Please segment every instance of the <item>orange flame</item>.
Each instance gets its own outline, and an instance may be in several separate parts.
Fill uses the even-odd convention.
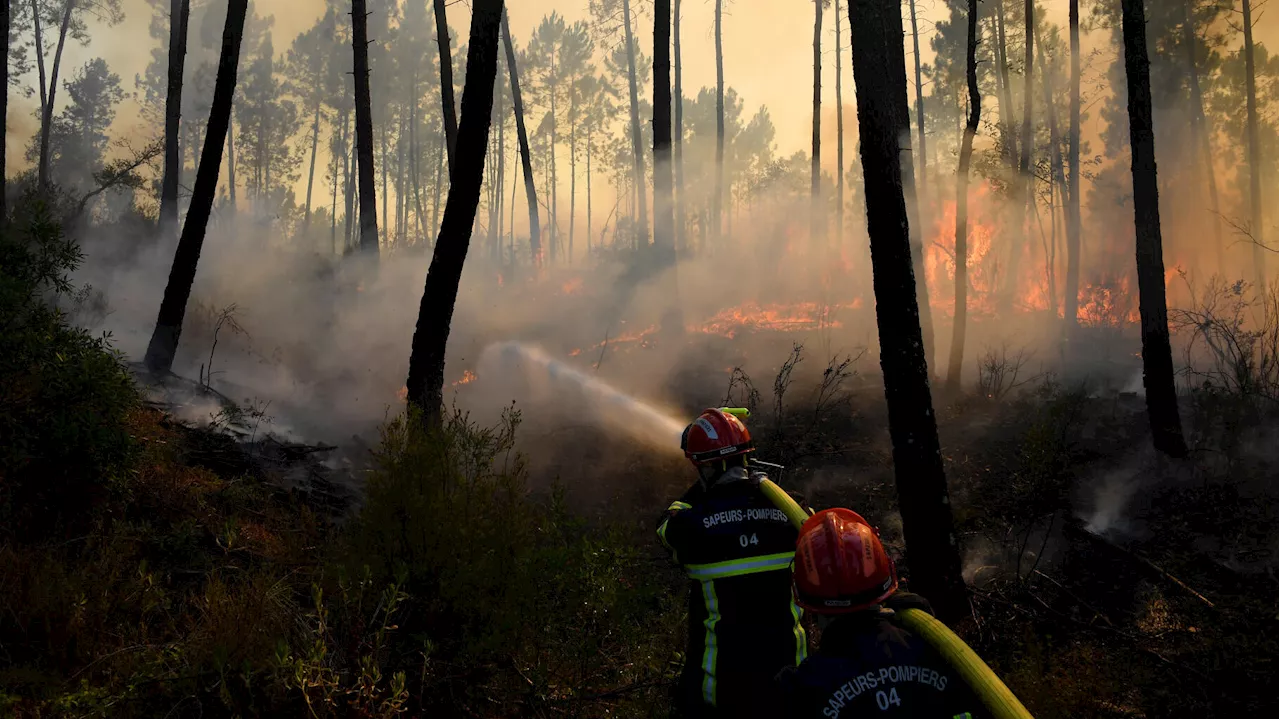
[[[478,376],[470,370],[465,370],[463,376],[458,380],[452,383],[451,386],[456,386],[468,384],[476,380]]]
[[[580,277],[575,277],[563,283],[561,287],[561,295],[575,295],[580,294],[583,286],[583,279]]]
[[[687,329],[691,332],[721,335],[732,339],[740,330],[763,331],[793,331],[828,327],[833,328],[840,327],[841,323],[833,317],[834,311],[842,307],[861,307],[861,299],[855,299],[852,303],[842,305],[805,302],[790,304],[770,304],[762,307],[753,301],[723,310],[700,325],[690,325]]]

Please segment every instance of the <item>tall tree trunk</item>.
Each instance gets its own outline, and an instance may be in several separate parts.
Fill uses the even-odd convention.
[[[333,175],[331,184],[332,190],[332,196],[330,208],[331,230],[330,245],[336,254],[340,254],[336,239],[337,198],[338,194],[339,178],[339,165],[337,155],[333,153],[333,144],[331,140],[330,146],[330,150],[333,171]],[[334,132],[338,132],[336,126]]]
[[[1064,341],[1070,341],[1077,325],[1080,257],[1080,199],[1079,194],[1080,154],[1080,73],[1079,0],[1069,0],[1070,70],[1070,112],[1067,162],[1069,171],[1067,194],[1066,226],[1067,234],[1067,269],[1064,299]]]
[[[47,92],[47,101],[44,105],[44,111],[42,116],[38,171],[38,188],[41,193],[45,192],[49,183],[50,144],[51,130],[60,63],[72,14],[77,0],[67,0],[64,11],[57,45],[51,70]]]
[[[677,251],[686,249],[686,219],[684,189],[683,156],[682,146],[683,136],[683,105],[680,24],[680,0],[674,0],[673,26],[674,76],[674,122],[673,133],[675,214],[674,218],[675,230],[675,244]],[[588,226],[588,243],[590,243],[591,226]]]
[[[0,57],[0,127],[6,128],[5,132],[7,136],[7,120],[9,73],[9,43],[11,18],[10,17],[10,3],[5,1],[0,11],[0,30],[4,32],[5,41],[3,53]],[[0,137],[0,228],[7,224],[7,199],[6,164],[7,154],[4,140]]]
[[[996,17],[997,25],[999,74],[1001,78],[1002,94],[1000,109],[1000,128],[1004,153],[1012,170],[1018,171],[1018,145],[1016,136],[1012,128],[1012,117],[1014,112],[1008,63],[1004,0],[995,0],[997,11]]]
[[[514,268],[516,260],[515,247],[515,215],[517,191],[520,185],[518,174],[522,171],[518,164],[513,163],[513,177],[512,190],[510,198],[508,222],[508,256],[512,266]],[[590,207],[590,201],[587,206]]]
[[[397,157],[396,162],[397,171],[396,182],[396,231],[395,236],[398,243],[407,244],[407,237],[406,232],[408,209],[407,199],[409,182],[406,171],[406,150],[408,143],[408,120],[409,109],[406,105],[400,114],[396,146]],[[409,97],[413,96],[412,90]]]
[[[679,302],[676,272],[676,255],[673,213],[674,209],[671,160],[672,153],[671,72],[671,0],[654,0],[654,101],[653,110],[655,195],[654,200],[654,247],[659,263],[667,272],[665,279],[666,289],[661,326],[664,334],[679,335],[683,333],[683,325]]]
[[[924,196],[926,192],[927,176],[927,158],[923,101],[922,94],[922,74],[916,8],[915,0],[909,0],[909,6],[914,58],[915,93],[917,121],[917,152],[921,158],[917,189],[920,196]]]
[[[449,32],[446,15],[446,0],[433,0],[436,29],[440,60],[441,93],[446,145],[448,154],[450,171],[452,172],[454,153],[458,128],[455,110],[454,91]]]
[[[821,205],[821,171],[820,167],[821,115],[821,48],[822,10],[823,0],[813,0],[815,7],[815,16],[813,36],[813,93],[811,155],[810,169],[811,179],[811,217],[810,238],[811,244],[815,250],[823,243],[824,216]]]
[[[558,259],[561,243],[558,222],[558,189],[557,166],[555,150],[557,144],[555,98],[554,88],[552,88],[551,97],[549,159],[548,169],[549,173],[548,191],[549,207],[549,222],[551,257],[553,263]]]
[[[165,106],[165,163],[162,184],[159,218],[162,231],[166,237],[176,234],[178,226],[178,191],[181,160],[179,142],[182,86],[189,14],[189,0],[171,0],[170,7],[171,12],[168,63],[168,76]]]
[[[843,51],[841,45],[840,18],[840,0],[835,0],[834,4],[835,36],[835,86],[837,109],[836,121],[837,125],[837,162],[836,183],[837,187],[836,210],[836,241],[835,246],[839,252],[843,250],[843,199],[845,194],[844,185],[844,146],[841,55]]]
[[[900,88],[894,88],[893,100],[898,126],[900,172],[908,217],[908,229],[916,288],[917,304],[926,362],[930,368],[934,365],[934,331],[927,279],[924,267],[924,255],[920,203],[915,180],[915,168],[911,143],[911,131],[910,112],[905,75],[905,60],[892,60],[895,70],[900,67],[904,82]],[[902,27],[900,18],[897,26]]]
[[[234,123],[229,120],[227,128],[227,143],[226,141],[228,164],[228,189],[230,210],[233,215],[236,209],[236,185],[234,143]],[[202,156],[196,158],[197,165],[202,157]],[[234,102],[234,89],[232,101]],[[193,142],[193,151],[195,146]]]
[[[1137,270],[1139,287],[1144,383],[1148,413],[1155,449],[1173,457],[1184,457],[1187,452],[1178,411],[1167,314],[1154,140],[1152,126],[1152,110],[1143,0],[1121,0],[1134,195]]]
[[[1246,87],[1247,138],[1250,174],[1249,194],[1250,198],[1250,229],[1252,236],[1253,257],[1259,289],[1264,287],[1273,268],[1263,255],[1262,248],[1267,245],[1268,233],[1263,224],[1263,213],[1261,193],[1261,164],[1256,91],[1255,60],[1255,48],[1253,42],[1251,7],[1251,0],[1242,0]]]
[[[496,182],[497,186],[495,195],[496,207],[493,213],[493,221],[496,225],[496,230],[491,230],[494,244],[494,260],[500,264],[502,257],[503,215],[505,192],[505,140],[504,136],[505,114],[504,98],[506,94],[502,88],[500,73],[495,79],[495,101],[496,108],[494,113],[497,123],[497,140],[496,144],[497,152]]]
[[[1054,200],[1055,186],[1065,192],[1066,184],[1056,110],[1053,100],[1056,88],[1053,83],[1054,73],[1050,70],[1045,57],[1043,43],[1038,43],[1037,53],[1042,72],[1042,96],[1045,104],[1050,143],[1050,175],[1049,179],[1050,197],[1051,240],[1050,251],[1046,253],[1047,281],[1049,302],[1052,319],[1057,317],[1058,301],[1056,268],[1057,246],[1057,230],[1056,207]]]
[[[631,19],[630,0],[622,0],[624,25],[624,33],[627,50],[632,147],[634,159],[636,193],[638,205],[636,242],[647,245],[649,241],[647,197],[646,193],[644,152],[639,115],[638,84],[635,51]]]
[[[1217,256],[1218,270],[1221,274],[1225,269],[1224,248],[1222,237],[1222,225],[1213,155],[1210,140],[1210,133],[1204,113],[1204,106],[1197,62],[1197,44],[1196,35],[1191,19],[1191,0],[1184,0],[1182,28],[1183,42],[1186,50],[1188,78],[1191,96],[1193,133],[1201,153],[1201,160],[1208,186],[1211,213],[1213,217],[1214,241]]]
[[[528,208],[530,237],[530,247],[534,265],[540,264],[542,253],[537,200],[530,155],[528,137],[524,121],[523,108],[517,69],[515,51],[511,40],[507,16],[504,9],[502,20],[502,35],[509,71],[514,113]]]
[[[348,253],[351,249],[353,233],[355,181],[355,153],[353,149],[354,145],[351,141],[350,120],[347,120],[348,128],[344,133],[346,140],[344,147],[344,187],[345,207],[344,254]]]
[[[352,0],[356,134],[357,154],[358,158],[357,169],[359,180],[360,247],[362,251],[377,255],[379,248],[372,127],[368,53],[366,0]]]
[[[312,195],[318,146],[318,137],[320,122],[321,99],[317,96],[314,110],[313,129],[313,138],[309,165],[303,229],[304,235],[309,227],[312,205]]]
[[[440,203],[441,195],[444,190],[444,177],[442,177],[442,167],[446,164],[443,156],[447,153],[445,137],[441,135],[438,139],[435,166],[436,171],[431,224],[427,233],[433,236],[438,232]]]
[[[570,123],[570,138],[569,142],[571,174],[570,217],[568,232],[568,262],[572,264],[574,256],[574,251],[576,196],[576,109],[576,97],[571,94]],[[570,83],[570,93],[577,92]]]
[[[40,108],[40,115],[43,119],[47,102],[47,90],[42,28],[38,0],[31,0],[30,3],[33,14],[33,29],[39,84]]]
[[[383,226],[381,231],[388,246],[391,238],[389,234],[391,227],[388,212],[388,172],[386,126],[389,119],[381,124],[380,131],[381,159],[382,199],[383,208],[382,217]]]
[[[470,232],[478,208],[492,109],[499,28],[503,15],[503,0],[473,0],[471,26],[462,107],[462,121],[456,148],[459,160],[453,172],[443,221],[426,280],[413,339],[406,386],[409,400],[422,412],[429,426],[438,426],[443,399],[444,369],[448,336],[462,272],[470,241]]]
[[[414,203],[414,215],[415,241],[421,241],[424,235],[422,227],[425,215],[423,208],[421,194],[421,169],[420,165],[421,153],[421,147],[418,141],[418,103],[419,97],[416,93],[416,79],[414,85],[414,101],[411,109],[410,132],[410,172],[412,176]]]
[[[588,257],[591,253],[592,243],[592,204],[591,181],[591,160],[593,152],[593,136],[591,124],[587,124],[587,130],[586,153],[586,191],[587,249]],[[680,198],[677,194],[677,204]],[[679,229],[677,226],[677,237],[679,233]]]
[[[1029,245],[1030,222],[1034,201],[1033,188],[1034,179],[1030,168],[1032,135],[1032,98],[1034,67],[1033,63],[1034,41],[1034,13],[1033,0],[1025,0],[1024,9],[1024,91],[1018,175],[1013,185],[1017,194],[1020,214],[1015,223],[1019,230],[1013,233],[1014,245],[1011,249],[1005,281],[1005,289],[1001,297],[1001,309],[1008,311],[1012,306],[1017,293],[1022,257]]]
[[[145,355],[145,364],[153,374],[171,373],[185,314],[216,192],[224,142],[227,135],[248,0],[229,0],[208,126],[191,201],[159,311],[156,325]]]
[[[718,251],[722,227],[721,214],[721,205],[724,193],[724,154],[725,148],[724,81],[722,35],[722,10],[723,0],[715,0],[714,24],[716,67],[716,137],[715,160],[715,184],[711,201],[710,216],[711,231],[710,236],[711,243]]]
[[[944,620],[959,616],[965,593],[930,389],[920,326],[899,148],[901,127],[898,94],[907,94],[901,16],[897,0],[850,0],[853,66],[877,318],[898,498],[914,589],[930,599]]]
[[[981,95],[979,91],[976,72],[977,32],[977,0],[968,0],[967,48],[966,53],[966,74],[969,98],[969,111],[960,149],[956,193],[955,258],[955,311],[946,384],[948,391],[955,392],[960,388],[965,342],[967,315],[967,196],[970,164],[974,139],[979,125],[981,105]]]

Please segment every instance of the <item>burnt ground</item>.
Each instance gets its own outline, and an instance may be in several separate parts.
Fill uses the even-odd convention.
[[[1151,451],[1144,399],[1127,388],[1135,364],[1131,359],[1112,364],[1110,376],[1092,377],[1078,371],[1068,382],[1049,370],[1025,371],[1021,380],[996,381],[983,371],[981,384],[953,397],[935,389],[934,400],[966,578],[971,588],[971,616],[954,628],[992,665],[1037,717],[1202,717],[1270,714],[1276,692],[1277,441],[1275,401],[1197,392],[1181,397],[1184,427],[1194,452],[1187,460],[1169,460]],[[864,356],[842,372],[807,355],[793,370],[778,414],[774,389],[791,341],[776,337],[698,346],[699,366],[717,369],[675,372],[669,383],[686,397],[681,408],[689,413],[724,403],[732,366],[747,366],[745,354],[770,355],[775,361],[758,363],[751,386],[737,378],[730,399],[736,405],[754,404],[750,425],[762,459],[787,466],[780,482],[817,508],[848,505],[878,525],[909,586],[910,560],[903,545],[881,382],[874,357]],[[637,541],[652,546],[656,567],[662,567],[662,554],[652,536],[653,519],[694,477],[680,456],[637,447],[625,438],[587,422],[564,427],[545,423],[520,430],[535,478],[567,486],[580,509],[631,528]],[[615,356],[615,373],[625,374],[627,362],[644,362],[644,349]],[[832,371],[842,380],[831,388]]]

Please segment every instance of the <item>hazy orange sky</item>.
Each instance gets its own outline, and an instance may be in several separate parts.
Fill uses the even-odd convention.
[[[726,83],[735,88],[743,99],[748,116],[761,104],[767,105],[776,128],[779,154],[809,149],[811,127],[813,3],[808,0],[726,0],[723,24]],[[96,32],[88,48],[69,44],[63,68],[74,68],[93,56],[102,56],[121,77],[127,90],[133,91],[133,75],[143,72],[154,42],[147,33],[152,11],[144,0],[124,0],[126,19],[120,26]],[[713,29],[714,0],[683,0],[682,5],[682,52],[685,95],[695,96],[699,87],[715,84]],[[322,12],[323,4],[314,0],[255,0],[257,12],[275,17],[275,47],[282,53],[296,34],[312,25]],[[512,0],[508,5],[512,30],[521,45],[542,15],[554,9],[570,21],[588,19],[587,0]],[[10,170],[25,166],[21,151],[35,129],[34,100],[11,97],[7,159]],[[834,48],[833,9],[825,10],[824,68],[824,138],[834,138]],[[847,142],[856,135],[847,20],[842,17],[842,65]],[[927,62],[933,58],[928,46],[933,20],[946,15],[943,0],[919,0],[922,58]],[[456,36],[466,36],[469,22],[469,0],[456,0],[449,6],[449,20]],[[1256,38],[1270,47],[1276,47],[1277,14],[1267,7],[1259,20]],[[140,133],[135,107],[121,107],[114,131],[120,135]],[[1066,25],[1066,0],[1043,2],[1052,22]],[[639,18],[636,29],[641,46],[652,48],[652,19]],[[433,46],[423,48],[424,54],[437,52]],[[829,162],[835,153],[822,153]],[[1087,50],[1092,38],[1083,38]]]

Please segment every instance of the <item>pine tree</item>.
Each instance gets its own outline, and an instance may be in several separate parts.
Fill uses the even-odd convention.
[[[187,305],[216,192],[223,147],[230,122],[231,109],[248,0],[229,0],[211,112],[191,203],[175,255],[154,331],[145,354],[145,364],[152,373],[167,374],[172,370]]]
[[[1152,127],[1152,109],[1144,11],[1142,0],[1122,0],[1122,26],[1128,97],[1130,143],[1132,150],[1132,166],[1142,344],[1143,375],[1148,413],[1155,449],[1173,457],[1184,457],[1187,452],[1179,418],[1168,327],[1154,138]]]
[[[865,187],[868,230],[871,243],[877,321],[899,503],[913,587],[930,600],[944,619],[957,616],[963,603],[964,587],[932,402],[922,339],[902,174],[904,169],[900,156],[901,129],[898,93],[905,95],[907,85],[903,55],[903,28],[898,3],[891,0],[851,0],[849,11],[861,156]]]
[[[460,125],[456,149],[458,153],[442,224],[425,285],[413,338],[406,385],[408,399],[423,415],[429,426],[439,426],[442,408],[445,356],[452,317],[479,200],[492,113],[493,89],[496,73],[499,29],[504,17],[502,0],[474,0]]]

